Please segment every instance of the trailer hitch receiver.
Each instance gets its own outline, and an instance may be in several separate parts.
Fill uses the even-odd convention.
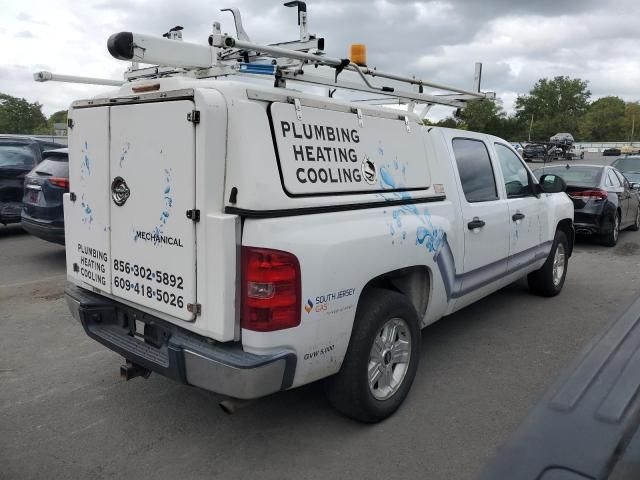
[[[140,376],[146,379],[148,379],[152,372],[148,369],[127,360],[125,364],[120,366],[120,377],[127,381]]]

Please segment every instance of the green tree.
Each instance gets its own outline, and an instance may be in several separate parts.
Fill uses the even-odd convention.
[[[488,133],[494,135],[501,135],[503,126],[501,121],[506,117],[501,105],[497,102],[489,100],[477,100],[468,102],[465,108],[460,111],[458,118],[466,125],[469,130],[484,133]]]
[[[625,114],[626,106],[625,101],[615,96],[607,96],[594,101],[589,107],[586,113],[580,121],[579,130],[580,137],[592,141],[613,141],[625,139]]]
[[[466,125],[463,124],[460,120],[451,116],[435,122],[427,119],[423,120],[424,125],[458,129],[466,129]]]
[[[638,141],[640,138],[640,103],[636,102],[628,102],[625,106],[623,125],[623,136],[620,138],[631,141]]]
[[[437,122],[425,120],[425,125],[429,125],[468,130],[491,134],[512,141],[521,141],[526,137],[524,133],[525,127],[521,121],[515,116],[507,116],[502,108],[500,100],[495,101],[487,100],[478,100],[469,102],[466,107],[455,114]]]
[[[525,127],[521,121],[516,116],[507,116],[502,108],[500,100],[495,101],[487,100],[478,100],[469,102],[464,109],[460,110],[457,114],[435,123],[428,123],[431,125],[462,129],[491,134],[512,141],[521,141],[526,137],[524,133]]]
[[[521,142],[527,139],[528,135],[528,125],[517,116],[515,115],[506,117],[501,120],[501,132],[500,137],[514,142]]]
[[[533,115],[532,139],[547,140],[557,132],[567,132],[575,134],[577,132],[579,120],[586,111],[591,93],[587,87],[589,82],[579,79],[572,79],[566,76],[557,76],[552,79],[545,78],[538,80],[528,95],[518,97],[515,103],[516,115],[519,121],[528,125]]]
[[[42,131],[42,129],[47,127],[47,122],[45,117],[41,110],[43,106],[37,102],[33,103],[28,102],[26,99],[14,97],[10,95],[0,93],[0,133],[27,134],[31,134]]]
[[[53,113],[48,119],[48,123],[51,128],[53,128],[54,123],[62,123],[66,124],[67,122],[67,110],[63,110]]]

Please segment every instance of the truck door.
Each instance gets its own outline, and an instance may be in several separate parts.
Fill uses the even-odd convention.
[[[191,100],[171,101],[115,106],[111,107],[110,130],[110,198],[112,277],[113,295],[185,320],[193,320],[192,305],[196,303],[196,251],[195,224],[186,214],[195,206],[195,127],[186,117],[195,108]]]
[[[452,138],[452,145],[457,167],[461,191],[460,199],[463,218],[464,251],[463,272],[460,291],[454,293],[453,298],[465,296],[465,304],[486,295],[486,288],[491,288],[495,282],[504,276],[507,270],[508,244],[507,205],[500,197],[493,165],[486,143],[481,138]]]
[[[552,245],[541,245],[549,239],[549,233],[542,230],[548,228],[548,222],[541,222],[541,218],[544,213],[545,203],[543,198],[535,196],[533,188],[533,180],[530,173],[513,150],[504,144],[497,142],[494,145],[503,180],[508,207],[509,241],[509,252],[508,271],[513,272],[528,266],[547,255]]]
[[[64,196],[64,206],[67,270],[69,278],[86,284],[105,293],[111,293],[111,274],[110,237],[108,233],[110,226],[110,195],[108,182],[109,172],[109,107],[98,107],[77,109],[73,111],[73,127],[69,131],[69,155],[72,160],[69,171],[70,187],[70,194]]]

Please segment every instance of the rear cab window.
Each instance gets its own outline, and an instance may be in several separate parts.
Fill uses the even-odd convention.
[[[473,203],[499,200],[496,184],[494,171],[486,144],[481,140],[465,138],[454,138],[452,144],[459,175],[463,191],[467,202]]]
[[[640,173],[640,157],[628,157],[626,158],[620,158],[613,162],[612,166],[622,172],[635,173]]]
[[[603,167],[577,166],[568,168],[564,167],[559,167],[543,168],[535,171],[538,179],[545,174],[553,174],[562,178],[569,186],[590,187],[594,187],[600,184],[603,172]]]
[[[34,151],[28,144],[10,143],[0,143],[0,168],[11,168],[30,169],[35,165],[36,157]]]
[[[35,170],[39,174],[50,175],[50,176],[67,178],[69,173],[68,161],[68,157],[52,156],[45,157],[45,159],[39,164]]]

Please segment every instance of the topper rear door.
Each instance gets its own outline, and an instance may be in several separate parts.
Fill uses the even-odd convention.
[[[125,105],[111,107],[110,124],[110,200],[111,222],[112,291],[114,295],[185,320],[192,320],[191,306],[196,303],[196,248],[195,225],[186,213],[195,206],[195,125],[186,118],[195,107],[191,100]]]

